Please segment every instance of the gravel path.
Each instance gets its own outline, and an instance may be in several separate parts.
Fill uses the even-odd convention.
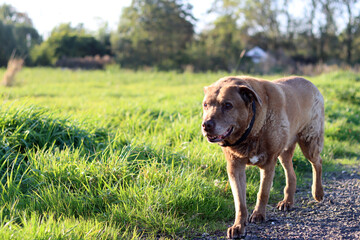
[[[328,176],[326,174],[323,178],[325,195],[323,202],[319,203],[313,200],[310,190],[310,185],[305,189],[298,189],[295,196],[296,203],[293,209],[288,212],[283,212],[279,211],[273,206],[268,205],[267,214],[267,221],[260,224],[256,224],[252,223],[247,225],[247,236],[244,238],[249,240],[266,239],[360,239],[360,166],[357,166],[352,169]],[[213,234],[204,234],[200,237],[194,239],[210,240],[225,239],[227,232],[218,232]]]

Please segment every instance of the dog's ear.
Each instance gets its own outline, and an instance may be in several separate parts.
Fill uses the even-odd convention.
[[[239,86],[239,92],[242,98],[245,102],[247,104],[249,104],[253,102],[253,101],[257,101],[260,106],[262,105],[262,101],[258,94],[253,90],[248,87],[244,86]]]

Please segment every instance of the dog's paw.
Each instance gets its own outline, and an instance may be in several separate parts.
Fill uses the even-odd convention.
[[[294,203],[284,200],[282,201],[280,201],[277,205],[277,209],[281,211],[288,211],[292,208],[293,204]]]
[[[236,224],[229,228],[228,227],[227,234],[227,238],[230,239],[236,239],[245,238],[246,236],[246,232],[245,225],[243,224]]]
[[[315,189],[312,190],[312,194],[314,198],[316,201],[321,202],[323,200],[324,196],[324,192],[322,186],[321,188]]]
[[[254,210],[252,214],[249,219],[249,221],[253,223],[257,223],[264,222],[265,220],[265,214],[259,212]]]

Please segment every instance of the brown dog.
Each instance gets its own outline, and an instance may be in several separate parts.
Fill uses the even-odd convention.
[[[203,105],[203,120],[202,127],[203,135],[212,143],[217,143],[222,147],[227,163],[227,170],[235,205],[235,221],[233,226],[229,228],[227,234],[227,238],[237,238],[245,235],[245,226],[248,220],[248,214],[246,206],[246,184],[245,165],[255,165],[259,167],[261,176],[260,187],[255,208],[249,219],[250,222],[260,222],[265,220],[265,211],[273,179],[276,162],[278,157],[284,169],[286,177],[286,185],[284,189],[284,199],[278,203],[277,208],[281,210],[288,210],[293,206],[296,187],[296,176],[293,169],[292,158],[296,144],[298,143],[303,153],[312,165],[313,175],[312,195],[318,201],[322,201],[324,194],[321,180],[322,168],[322,160],[320,156],[323,146],[324,124],[324,104],[322,95],[312,83],[305,79],[297,77],[284,78],[272,82],[244,76],[240,77],[226,77],[219,80],[210,86],[204,88],[205,95]]]

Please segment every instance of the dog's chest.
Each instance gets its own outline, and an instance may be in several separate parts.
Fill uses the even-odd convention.
[[[235,149],[231,149],[230,151],[236,158],[245,160],[246,164],[251,165],[256,165],[260,166],[264,164],[266,162],[268,154],[264,150],[258,143],[257,145],[258,142],[253,141],[249,144],[240,146],[239,147]]]
[[[256,165],[260,165],[266,161],[266,154],[264,153],[258,153],[258,154],[251,156],[248,157],[248,161],[247,164]]]

